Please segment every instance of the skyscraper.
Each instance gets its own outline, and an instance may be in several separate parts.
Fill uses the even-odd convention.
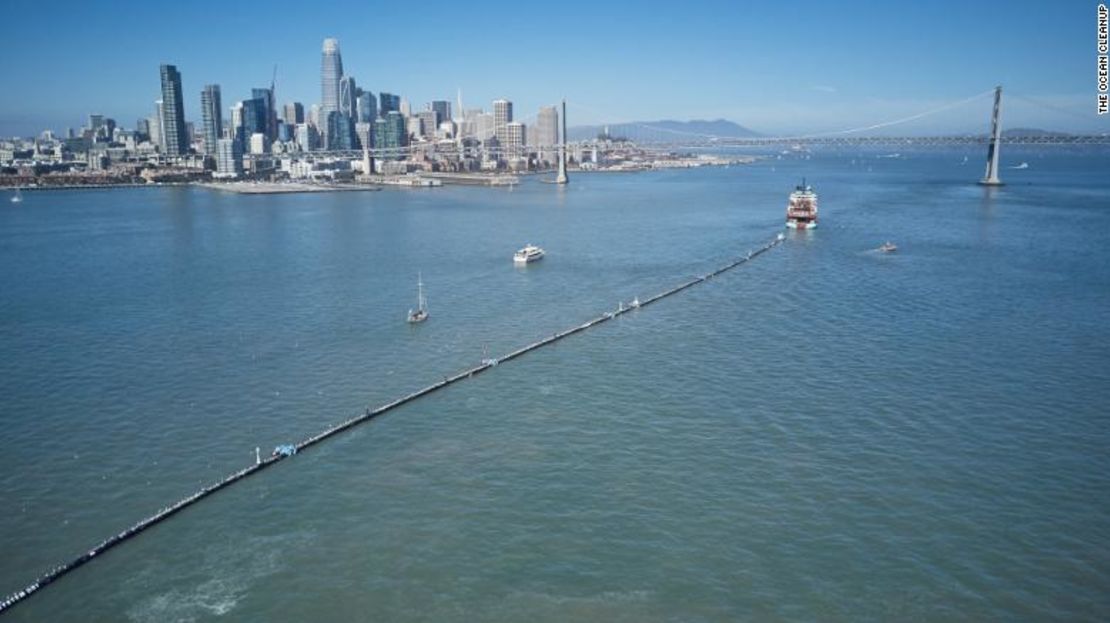
[[[338,111],[350,119],[355,119],[357,114],[357,87],[353,76],[344,76],[340,79],[339,104]]]
[[[252,88],[252,99],[259,99],[263,101],[264,113],[263,117],[265,130],[263,131],[271,141],[276,134],[277,128],[277,122],[276,107],[273,90],[269,88]]]
[[[379,92],[379,115],[383,117],[391,111],[400,111],[400,96],[385,92]]]
[[[507,141],[507,133],[506,128],[507,124],[513,121],[512,102],[504,99],[500,99],[493,102],[495,135],[501,145],[505,145]]]
[[[523,147],[526,140],[526,128],[524,124],[520,122],[510,122],[505,125],[505,132],[506,140],[501,143],[504,150],[504,157],[508,159],[522,158],[524,152]]]
[[[343,75],[342,64],[338,40],[333,38],[328,38],[323,41],[321,72],[321,120],[326,120],[326,113],[339,110],[340,92],[340,81]]]
[[[420,119],[421,123],[421,135],[429,140],[434,139],[436,129],[438,129],[439,122],[438,113],[434,110],[429,110],[418,113],[414,116]]]
[[[217,150],[216,154],[217,166],[217,177],[237,177],[242,174],[243,170],[242,161],[242,151],[238,141],[230,138],[222,138],[217,141]]]
[[[556,148],[558,141],[558,110],[553,106],[540,107],[535,125],[528,134],[530,144],[536,147],[540,160],[550,163],[555,162]]]
[[[377,105],[375,96],[372,92],[360,90],[357,100],[357,118],[360,123],[373,123],[377,116]]]
[[[303,105],[299,102],[291,102],[284,105],[284,121],[289,124],[300,124],[305,122]]]
[[[163,64],[160,69],[163,110],[164,141],[166,154],[172,156],[187,155],[189,147],[189,138],[186,133],[184,116],[183,97],[181,82],[181,76],[174,65]]]
[[[437,113],[438,119],[438,123],[452,119],[451,112],[451,105],[449,101],[439,100],[431,101],[430,108]]]
[[[164,129],[163,100],[159,99],[154,102],[154,115],[150,118],[149,123],[150,138],[151,142],[164,152],[165,148],[164,138],[165,134]]]
[[[201,103],[205,153],[210,156],[216,156],[222,125],[222,113],[221,94],[219,85],[205,85],[201,95]]]

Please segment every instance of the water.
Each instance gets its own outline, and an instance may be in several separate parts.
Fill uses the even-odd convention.
[[[822,224],[735,271],[407,406],[209,499],[66,577],[10,612],[12,621],[396,620],[593,621],[1106,619],[1110,612],[1110,437],[1107,311],[1110,307],[1110,154],[1059,150],[1016,153],[1003,189],[979,188],[979,151],[930,151],[877,159],[878,152],[830,152],[723,169],[576,176],[566,190],[529,180],[514,190],[471,188],[257,197],[181,188],[26,193],[23,205],[0,208],[0,492],[0,591],[4,594],[172,501],[253,461],[255,448],[293,442],[492,355],[499,354],[705,272],[782,232],[785,196],[803,173],[821,194]],[[432,318],[416,328],[404,321],[416,298],[416,271],[423,273]],[[529,241],[544,247],[549,257],[522,270],[512,267],[511,252]],[[873,251],[888,238],[900,247],[892,256]]]

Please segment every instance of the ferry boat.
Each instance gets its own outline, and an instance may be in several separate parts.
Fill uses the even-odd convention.
[[[798,185],[790,195],[786,212],[786,226],[793,229],[816,229],[818,217],[817,195],[810,186],[806,184],[803,177],[802,184]]]
[[[536,246],[530,244],[515,252],[513,260],[514,260],[514,264],[525,264],[537,261],[543,258],[545,254],[544,250]]]
[[[409,309],[408,322],[413,324],[422,322],[427,319],[429,313],[428,313],[426,300],[423,294],[422,285],[422,277],[418,274],[418,306],[416,310]]]

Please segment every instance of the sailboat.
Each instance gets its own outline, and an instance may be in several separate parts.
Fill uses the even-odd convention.
[[[423,294],[423,289],[422,278],[418,272],[418,308],[415,310],[409,309],[408,320],[409,323],[417,323],[422,322],[428,318],[429,313],[428,313],[426,300]]]
[[[17,186],[15,189],[15,193],[10,199],[12,203],[19,203],[23,201],[23,198],[20,190]]]

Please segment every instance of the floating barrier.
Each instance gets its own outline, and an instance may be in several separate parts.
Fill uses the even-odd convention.
[[[218,491],[274,465],[279,462],[345,431],[414,400],[486,371],[493,367],[622,315],[641,308],[678,293],[743,264],[766,252],[784,241],[784,236],[780,233],[774,240],[738,259],[702,276],[691,279],[675,287],[641,301],[637,298],[632,305],[627,306],[620,302],[616,311],[610,311],[576,326],[527,345],[499,358],[486,358],[480,364],[375,408],[366,408],[363,413],[333,426],[298,443],[278,446],[270,457],[260,459],[256,453],[256,463],[233,473],[218,482],[214,483],[138,522],[129,528],[103,541],[71,561],[51,569],[25,588],[0,601],[0,615],[66,574],[77,569],[107,551]]]

